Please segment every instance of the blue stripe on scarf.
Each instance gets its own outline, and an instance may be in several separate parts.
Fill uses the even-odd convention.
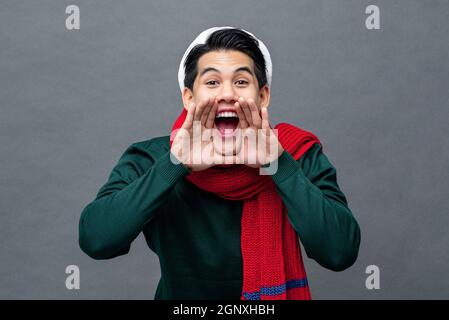
[[[296,279],[288,281],[285,283],[281,285],[266,287],[261,287],[260,291],[253,292],[249,293],[244,291],[243,295],[246,300],[260,300],[260,295],[272,295],[272,296],[281,294],[287,290],[288,289],[301,287],[305,287],[309,284],[308,283],[306,278],[302,279]]]

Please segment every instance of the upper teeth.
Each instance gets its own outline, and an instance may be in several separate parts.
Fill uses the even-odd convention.
[[[216,115],[216,118],[227,117],[238,117],[238,115],[234,112],[221,112]]]

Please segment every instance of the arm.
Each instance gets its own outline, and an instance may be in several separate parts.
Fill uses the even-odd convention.
[[[138,235],[146,223],[151,220],[159,208],[167,199],[170,190],[179,179],[188,174],[189,170],[181,164],[174,165],[170,159],[170,152],[168,151],[157,159],[150,157],[145,151],[133,145],[127,149],[113,169],[106,184],[100,189],[95,200],[88,204],[82,212],[79,223],[79,245],[86,254],[95,259],[107,259],[128,253],[132,242]]]
[[[360,228],[348,206],[346,198],[337,183],[336,170],[322,152],[320,144],[315,144],[297,161],[285,150],[278,159],[278,170],[272,177],[287,208],[289,221],[298,234],[308,256],[324,267],[336,271],[341,271],[351,266],[357,258],[360,241]]]

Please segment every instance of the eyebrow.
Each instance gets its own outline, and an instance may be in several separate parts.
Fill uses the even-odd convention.
[[[241,72],[246,72],[253,76],[255,76],[254,75],[250,68],[249,68],[245,66],[244,67],[240,67],[234,70],[234,73]],[[212,67],[208,67],[201,71],[199,78],[200,77],[202,77],[205,73],[210,72],[216,72],[220,73],[221,72],[217,69]]]

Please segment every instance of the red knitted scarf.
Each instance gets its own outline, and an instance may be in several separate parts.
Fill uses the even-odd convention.
[[[212,166],[205,170],[190,173],[186,178],[199,188],[208,192],[212,192],[227,200],[243,200],[243,208],[241,226],[241,249],[243,260],[243,285],[240,300],[310,300],[311,297],[304,267],[297,233],[288,220],[287,211],[272,179],[269,175],[260,175],[258,169],[251,168],[245,165]],[[312,133],[286,123],[280,123],[274,127],[278,130],[278,138],[283,148],[297,161],[312,145],[321,141]],[[184,109],[173,125],[172,132],[182,126],[188,112]],[[175,135],[172,134],[170,140],[170,146]]]

